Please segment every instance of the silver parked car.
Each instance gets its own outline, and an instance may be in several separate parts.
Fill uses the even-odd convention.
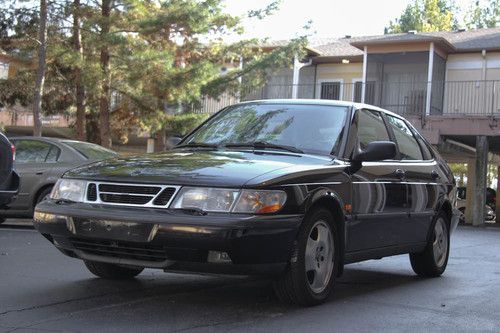
[[[16,155],[14,164],[14,168],[20,177],[20,186],[18,196],[4,209],[0,209],[0,224],[6,218],[31,218],[36,204],[49,196],[51,190],[56,181],[63,173],[72,168],[93,162],[114,157],[119,155],[115,152],[97,145],[85,142],[65,139],[41,137],[43,138],[27,137],[11,137],[10,140],[15,147]]]

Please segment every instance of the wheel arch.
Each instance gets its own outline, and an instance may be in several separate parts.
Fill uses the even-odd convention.
[[[32,197],[31,206],[32,211],[41,193],[45,190],[54,186],[56,184],[54,183],[45,183],[37,189],[34,196]]]
[[[453,209],[451,204],[450,201],[446,200],[443,200],[439,206],[439,207],[437,211],[438,214],[441,210],[442,211],[446,214],[447,218],[448,230],[450,230],[451,226],[451,222],[453,215]]]
[[[336,272],[336,276],[339,277],[342,275],[344,267],[345,247],[346,239],[345,212],[343,208],[344,206],[341,199],[334,193],[329,190],[319,190],[310,199],[306,208],[306,214],[320,207],[327,209],[332,213],[338,233],[339,248],[339,254],[337,258],[335,270]]]

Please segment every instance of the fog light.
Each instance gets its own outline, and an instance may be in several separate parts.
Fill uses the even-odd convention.
[[[226,252],[216,251],[209,251],[207,261],[211,263],[230,263],[232,262],[229,256]]]
[[[38,223],[56,223],[57,221],[62,219],[65,220],[66,218],[65,216],[57,215],[54,214],[41,212],[35,211],[33,219]]]

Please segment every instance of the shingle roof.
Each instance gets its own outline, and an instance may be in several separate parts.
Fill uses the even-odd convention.
[[[465,31],[416,33],[415,34],[407,33],[355,37],[349,38],[329,38],[311,39],[308,44],[320,53],[320,56],[327,57],[349,57],[360,56],[363,54],[362,47],[366,45],[419,42],[433,42],[440,43],[444,46],[451,52],[469,52],[483,50],[500,50],[500,28],[490,28]],[[285,45],[287,41],[276,41],[266,45],[272,46],[278,46]]]

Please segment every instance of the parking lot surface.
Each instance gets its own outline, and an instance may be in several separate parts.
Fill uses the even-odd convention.
[[[407,255],[349,265],[342,278],[338,279],[335,292],[326,304],[309,308],[301,308],[282,304],[273,296],[270,281],[256,278],[167,274],[160,271],[146,270],[136,280],[115,282],[95,278],[85,269],[81,261],[64,256],[39,234],[33,230],[3,225],[0,230],[0,332],[250,332],[417,331],[500,331],[500,228],[489,227],[485,228],[459,227],[452,238],[452,250],[447,270],[441,278],[423,279],[413,275]]]

